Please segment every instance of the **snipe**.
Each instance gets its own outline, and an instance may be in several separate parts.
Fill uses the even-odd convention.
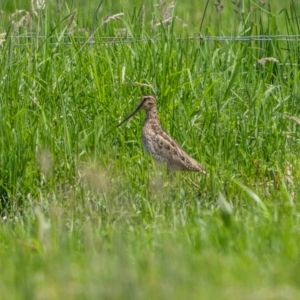
[[[200,172],[206,174],[204,167],[188,155],[175,140],[166,133],[162,128],[158,117],[155,98],[150,95],[142,96],[140,103],[135,110],[120,123],[119,123],[117,127],[121,125],[140,110],[144,109],[146,112],[146,116],[142,132],[142,143],[145,150],[151,153],[156,160],[162,162],[166,162],[168,170],[174,170],[189,171]]]

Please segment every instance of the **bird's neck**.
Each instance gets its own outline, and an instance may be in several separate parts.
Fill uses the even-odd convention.
[[[152,109],[146,110],[146,117],[145,122],[146,122],[150,120],[157,120],[157,122],[159,122],[158,118],[157,109],[155,108],[150,108]]]

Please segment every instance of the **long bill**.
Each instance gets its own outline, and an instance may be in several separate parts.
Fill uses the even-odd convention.
[[[144,101],[141,101],[141,102],[135,110],[130,114],[122,121],[116,126],[118,127],[122,125],[122,124],[128,120],[140,110],[142,106]]]

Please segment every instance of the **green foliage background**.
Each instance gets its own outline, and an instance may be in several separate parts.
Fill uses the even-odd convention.
[[[163,5],[157,1],[104,1],[97,11],[98,3],[91,1],[51,1],[42,7],[40,2],[2,1],[0,25],[0,198],[1,202],[0,243],[0,299],[94,299],[151,299],[299,299],[299,290],[299,123],[299,40],[292,36],[299,34],[299,1],[208,1],[208,5],[194,1],[178,2],[173,9],[170,1]],[[142,112],[120,128],[115,126],[135,108],[141,96],[150,93],[156,96],[162,125],[183,147],[187,152],[205,166],[209,174],[179,173],[169,175],[142,151],[140,139],[143,116]],[[269,35],[267,39],[248,36]]]

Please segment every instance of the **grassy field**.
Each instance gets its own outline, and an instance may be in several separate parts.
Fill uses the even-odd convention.
[[[196,1],[177,2],[175,8],[152,1],[118,1],[104,1],[95,15],[98,3],[91,1],[49,2],[44,8],[39,1],[25,7],[22,0],[1,2],[0,37],[0,215],[0,299],[277,299],[300,299],[300,207],[300,187],[299,130],[300,122],[299,63],[299,41],[271,38],[267,40],[198,40],[202,18],[201,35],[206,36],[295,35],[300,30],[298,1],[246,1],[239,2],[209,1],[207,9]],[[162,125],[183,147],[189,154],[204,165],[209,174],[183,173],[168,174],[143,152],[140,138],[144,115],[140,113],[120,128],[115,126],[134,109],[143,94],[155,94]]]

